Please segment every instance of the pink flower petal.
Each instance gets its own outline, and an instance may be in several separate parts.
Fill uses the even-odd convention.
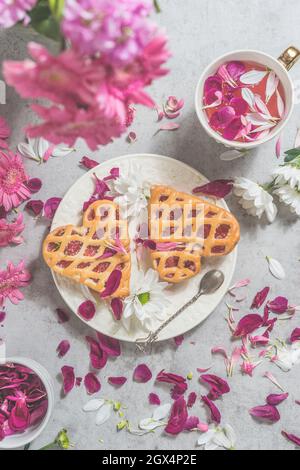
[[[296,328],[292,333],[290,339],[291,343],[293,343],[299,341],[300,341],[300,328]]]
[[[199,432],[206,433],[209,429],[209,425],[206,423],[204,423],[199,420],[199,422],[197,428],[201,431]]]
[[[70,344],[68,340],[62,340],[57,347],[56,351],[58,352],[58,355],[60,358],[65,356],[69,350],[70,348]]]
[[[231,141],[235,139],[244,127],[243,125],[240,117],[236,117],[236,118],[231,120],[224,129],[223,136],[226,140],[230,140]]]
[[[217,130],[222,129],[227,129],[227,128],[232,122],[236,122],[237,119],[239,123],[240,124],[234,135],[234,136],[231,140],[235,137],[242,126],[240,118],[236,118],[236,114],[234,108],[230,106],[224,106],[214,113],[211,117],[209,123],[212,128]],[[231,126],[227,131],[228,135],[230,129],[232,133],[232,128]],[[236,126],[235,125],[234,130]]]
[[[8,425],[11,430],[17,433],[19,432],[23,432],[29,427],[30,419],[30,413],[26,403],[26,399],[21,398],[16,400],[15,406],[11,410],[8,420]]]
[[[161,403],[161,401],[158,395],[154,393],[150,393],[148,397],[149,404],[152,405],[160,405]]]
[[[94,168],[99,165],[99,162],[96,161],[85,156],[81,159],[80,164],[80,165],[87,169],[91,169]]]
[[[169,373],[165,373],[163,369],[157,376],[155,380],[161,383],[166,383],[173,384],[174,386],[171,392],[172,392],[172,398],[174,399],[183,394],[184,394],[188,387],[185,378],[176,374]]]
[[[268,307],[270,311],[274,313],[281,314],[285,313],[288,309],[288,299],[284,298],[286,297],[279,296],[272,301],[268,302]]]
[[[31,178],[33,179],[29,179],[26,183],[27,188],[29,189],[32,194],[36,193],[41,189],[42,185],[42,181],[38,178]]]
[[[192,408],[194,405],[197,399],[197,394],[195,392],[191,392],[188,397],[187,404],[188,408]]]
[[[68,313],[63,310],[64,309],[58,308],[57,307],[56,311],[58,318],[58,323],[62,324],[67,322],[69,321],[69,317]]]
[[[268,405],[275,406],[277,406],[284,401],[289,397],[289,393],[285,393],[281,394],[270,394],[267,398],[266,400]]]
[[[261,406],[255,407],[249,410],[250,415],[254,417],[259,419],[268,421],[273,423],[279,421],[280,419],[280,415],[276,407],[275,407],[271,405],[265,405]]]
[[[238,98],[234,98],[230,101],[230,105],[235,111],[236,116],[240,116],[245,114],[247,112],[248,108],[248,103],[242,98],[240,98],[236,97]]]
[[[122,386],[126,383],[127,379],[126,377],[109,377],[108,379],[108,383],[114,386],[120,387]]]
[[[262,326],[263,322],[263,320],[261,316],[254,314],[249,314],[244,317],[240,320],[234,333],[234,337],[239,337],[247,335],[254,332],[257,329]]]
[[[243,62],[239,61],[232,61],[226,64],[226,68],[229,74],[235,81],[238,80],[239,77],[245,73],[246,69],[245,65]]]
[[[95,304],[91,301],[90,300],[86,300],[79,306],[78,310],[78,314],[87,321],[90,321],[95,316],[96,310]]]
[[[84,380],[84,384],[88,394],[94,394],[100,391],[101,387],[101,385],[98,379],[94,373],[89,373],[85,376]]]
[[[189,416],[184,426],[184,430],[187,431],[191,431],[198,428],[199,423],[200,421],[198,417],[193,416]]]
[[[75,379],[74,368],[69,366],[63,366],[61,369],[62,376],[63,380],[63,390],[65,395],[69,393],[73,388],[75,384]]]
[[[219,377],[215,375],[209,374],[204,374],[200,376],[201,380],[210,386],[210,391],[208,395],[208,398],[214,401],[215,400],[221,397],[222,395],[230,392],[230,388],[227,382]]]
[[[220,424],[221,420],[221,415],[219,410],[215,404],[206,396],[202,396],[201,400],[202,400],[205,405],[209,408],[211,415],[211,420],[218,424]]]
[[[269,380],[275,385],[283,392],[284,392],[284,389],[283,388],[279,383],[273,374],[269,372],[265,372],[264,377],[265,377]]]
[[[41,215],[42,211],[43,211],[44,205],[43,201],[39,200],[31,200],[27,202],[25,206],[25,209],[31,211],[36,217],[40,215]]]
[[[233,180],[216,180],[194,189],[193,188],[193,193],[196,194],[203,194],[208,196],[212,196],[218,198],[223,198],[227,196],[232,191],[233,185]]]
[[[252,309],[257,309],[261,307],[265,301],[269,293],[270,289],[270,287],[265,287],[263,290],[257,293],[252,303],[251,308]]]
[[[280,158],[281,154],[281,143],[282,139],[281,136],[280,136],[277,141],[276,144],[275,150],[276,152],[276,157],[279,158]]]
[[[127,136],[127,140],[129,143],[133,143],[137,141],[137,134],[135,132],[131,131]]]
[[[286,433],[288,432],[282,431],[282,433],[281,434],[287,439],[295,444],[299,447],[300,447],[300,437],[295,436],[297,435]]]
[[[0,323],[3,323],[6,317],[6,313],[4,311],[0,311]]]
[[[181,346],[184,340],[184,335],[180,335],[180,336],[174,338],[174,341],[177,347]]]
[[[211,368],[211,366],[207,368],[197,368],[197,371],[200,373],[204,373],[208,372]]]
[[[165,429],[165,432],[172,435],[176,435],[183,431],[187,420],[188,419],[188,415],[186,403],[183,397],[179,397],[174,403],[172,407],[168,423]]]
[[[145,383],[151,380],[152,376],[152,373],[146,364],[139,364],[135,369],[133,375],[133,380],[140,383]]]
[[[77,387],[80,387],[83,379],[82,377],[76,377],[75,384]]]
[[[221,91],[222,89],[222,80],[219,76],[215,75],[207,78],[204,84],[204,95],[206,95],[213,90],[217,90]]]
[[[236,282],[233,286],[229,288],[229,291],[232,291],[238,288],[245,287],[249,285],[251,281],[251,280],[247,278],[248,279],[243,279],[239,281]]]
[[[89,355],[92,367],[93,367],[98,370],[103,368],[106,365],[108,356],[106,352],[102,350],[102,349],[97,341],[90,337],[86,337],[86,339],[90,346],[90,351]]]
[[[123,304],[122,299],[118,298],[114,298],[111,302],[111,307],[113,314],[114,318],[116,321],[120,321],[122,317],[123,309]]]
[[[99,296],[104,299],[105,298],[109,297],[115,293],[119,287],[121,281],[122,275],[122,274],[121,270],[117,269],[115,269],[110,275],[107,280],[105,284],[105,288],[103,292]]]
[[[103,334],[98,332],[97,335],[98,341],[101,348],[109,357],[119,357],[121,354],[121,349],[120,342],[116,339],[107,336]]]
[[[57,197],[52,197],[45,202],[44,207],[44,214],[47,219],[52,220],[59,205],[62,199]]]
[[[181,124],[170,122],[162,125],[161,125],[156,133],[156,134],[161,131],[175,131],[179,129]]]

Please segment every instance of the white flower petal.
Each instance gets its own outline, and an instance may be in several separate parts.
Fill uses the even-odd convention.
[[[101,425],[103,424],[110,418],[112,410],[112,405],[110,404],[104,404],[97,413],[96,418],[96,425],[100,426]]]
[[[162,426],[162,423],[158,421],[155,421],[151,418],[148,418],[141,420],[139,424],[139,428],[143,430],[147,430],[150,431]]]
[[[269,269],[272,275],[276,278],[280,280],[281,280],[285,279],[286,275],[285,271],[283,267],[279,261],[271,257],[267,257],[267,260],[269,265]]]
[[[17,149],[18,147],[18,151],[22,154],[21,155],[27,158],[29,158],[36,161],[40,161],[38,154],[37,156],[32,146],[28,143],[19,143]]]
[[[247,151],[233,150],[223,152],[220,156],[220,159],[223,161],[230,161],[243,157],[248,153]]]
[[[267,73],[267,71],[262,71],[252,70],[242,75],[240,78],[241,83],[248,85],[254,85],[260,83],[266,75]]]
[[[97,410],[104,405],[105,401],[104,399],[92,399],[86,403],[83,407],[82,409],[86,412],[95,411]]]
[[[156,421],[159,421],[164,419],[168,416],[172,405],[170,404],[164,404],[166,405],[159,406],[154,412],[152,416],[152,419]]]
[[[55,157],[62,157],[66,156],[76,150],[73,148],[63,147],[57,146],[59,147],[55,147],[52,153],[52,156]]]
[[[200,446],[207,444],[210,440],[211,441],[214,436],[216,432],[216,429],[215,428],[211,429],[210,429],[206,432],[201,435],[196,443]]]

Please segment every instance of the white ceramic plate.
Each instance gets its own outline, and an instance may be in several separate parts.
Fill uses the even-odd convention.
[[[131,164],[138,165],[141,178],[149,181],[153,184],[162,184],[172,186],[178,190],[190,193],[193,188],[207,182],[206,178],[197,171],[184,163],[168,157],[151,154],[138,154],[134,155],[126,155],[104,162],[81,177],[69,190],[61,202],[53,220],[52,229],[67,224],[82,225],[82,206],[84,201],[89,199],[94,189],[93,173],[100,178],[107,176],[111,168],[119,167],[121,172],[127,172]],[[213,295],[203,297],[164,329],[159,336],[159,341],[169,339],[185,333],[203,322],[215,309],[224,296],[230,286],[235,267],[237,255],[237,248],[232,253],[225,257],[203,260],[203,268],[201,273],[193,278],[179,285],[173,286],[167,290],[171,306],[166,309],[165,314],[167,318],[196,294],[201,279],[206,272],[211,269],[221,269],[225,276],[225,281],[222,287]],[[125,341],[134,342],[138,338],[144,337],[148,334],[138,321],[134,322],[129,332],[123,327],[121,322],[115,322],[106,304],[90,291],[94,297],[97,307],[96,314],[92,320],[86,323],[92,328],[109,336]],[[79,284],[54,273],[54,279],[59,292],[71,310],[77,315],[78,306],[87,298],[85,291]],[[134,254],[132,254],[133,268],[132,279],[137,275],[137,268]],[[226,202],[222,200],[217,203],[223,208],[228,209]]]

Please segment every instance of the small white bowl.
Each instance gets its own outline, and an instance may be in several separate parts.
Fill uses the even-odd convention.
[[[11,358],[6,358],[4,363],[11,363],[23,365],[29,368],[39,376],[43,383],[47,392],[48,404],[48,408],[46,414],[43,419],[38,425],[28,428],[25,432],[5,437],[0,443],[0,449],[14,449],[23,447],[31,442],[41,434],[47,425],[51,416],[54,406],[54,391],[52,378],[46,369],[42,365],[31,359],[20,357],[9,357]],[[3,364],[2,360],[0,364]]]
[[[195,106],[198,118],[201,124],[209,136],[217,142],[222,144],[229,148],[240,150],[249,150],[259,146],[269,141],[279,135],[287,124],[291,116],[294,106],[294,94],[293,85],[287,69],[280,59],[276,59],[265,53],[254,50],[238,50],[226,54],[218,58],[214,61],[205,69],[200,78],[197,86],[195,98]],[[224,138],[210,127],[205,110],[203,110],[203,103],[204,83],[209,76],[215,74],[220,66],[229,61],[236,61],[253,62],[270,68],[277,74],[283,86],[285,94],[285,105],[286,109],[284,118],[280,122],[268,136],[260,140],[252,142],[244,142],[230,141]],[[291,49],[296,48],[289,48],[281,57]]]

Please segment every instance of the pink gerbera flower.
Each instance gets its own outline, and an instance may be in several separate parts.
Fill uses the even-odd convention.
[[[32,9],[37,2],[37,0],[0,0],[0,26],[3,27],[8,28],[21,21],[27,23],[29,22],[29,18],[26,12]]]
[[[25,184],[29,177],[26,175],[22,160],[20,156],[9,151],[6,153],[0,150],[0,206],[2,205],[7,213],[12,208],[20,206],[21,202],[29,198],[31,193]]]
[[[17,304],[25,298],[22,293],[18,288],[27,286],[31,278],[29,271],[25,268],[25,264],[23,260],[16,266],[13,265],[12,262],[8,262],[7,270],[0,271],[0,307],[2,307],[4,303],[7,297],[13,304]]]
[[[0,148],[8,148],[8,146],[6,140],[10,135],[11,131],[6,121],[3,117],[0,116]]]
[[[0,219],[0,247],[5,247],[11,243],[18,244],[22,243],[23,239],[19,234],[24,230],[25,226],[23,223],[23,215],[19,214],[16,220],[10,223],[5,219]]]

